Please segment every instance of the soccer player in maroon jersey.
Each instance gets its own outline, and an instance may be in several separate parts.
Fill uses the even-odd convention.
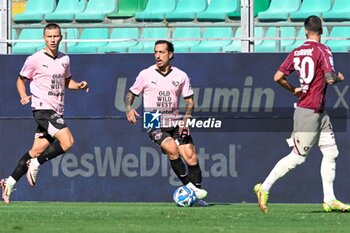
[[[189,79],[186,73],[176,67],[172,66],[170,61],[173,58],[174,48],[171,42],[164,40],[160,40],[155,42],[154,52],[156,64],[140,72],[135,82],[129,90],[125,97],[126,112],[127,120],[135,125],[138,114],[132,105],[136,96],[143,94],[143,103],[145,111],[156,111],[165,119],[167,123],[175,122],[180,117],[178,111],[178,97],[182,94],[186,103],[186,112],[183,121],[184,123],[191,116],[194,107],[193,92]],[[198,199],[204,199],[207,195],[207,191],[201,188],[202,175],[192,138],[189,134],[184,135],[184,132],[189,132],[188,127],[176,126],[168,123],[165,127],[163,124],[160,128],[150,127],[147,132],[149,136],[168,156],[172,168],[175,173],[182,183],[192,189],[195,193]],[[188,171],[186,171],[186,166],[181,157],[186,161]],[[205,202],[201,201],[197,203],[205,204]]]
[[[20,97],[20,104],[25,105],[31,101],[31,105],[34,119],[38,126],[35,134],[35,138],[31,149],[20,158],[16,167],[9,177],[0,181],[2,189],[2,197],[5,203],[9,205],[9,199],[14,186],[21,177],[27,173],[28,182],[31,186],[35,185],[37,173],[40,165],[66,152],[73,146],[74,140],[71,132],[65,123],[63,118],[64,106],[64,92],[65,88],[79,90],[77,89],[87,90],[88,86],[87,81],[78,82],[74,81],[71,77],[69,56],[58,51],[62,38],[60,25],[52,24],[45,25],[43,38],[46,44],[45,48],[28,57],[21,71],[16,83],[18,92]],[[31,94],[27,95],[25,82],[30,80],[30,90]]]
[[[321,174],[324,198],[323,208],[325,212],[336,211],[350,211],[350,205],[347,205],[337,200],[334,193],[333,184],[335,177],[336,159],[339,154],[329,116],[325,111],[325,100],[327,85],[336,83],[344,80],[344,76],[340,73],[334,72],[332,52],[330,48],[321,43],[321,36],[323,31],[321,18],[315,16],[309,16],[304,23],[305,31],[307,39],[304,44],[290,52],[275,74],[273,79],[281,86],[299,98],[294,114],[294,126],[291,138],[287,140],[289,146],[293,148],[291,152],[277,163],[263,183],[255,185],[254,190],[257,196],[260,209],[264,212],[268,212],[268,195],[271,188],[275,182],[296,167],[304,162],[312,146],[317,145],[322,153]],[[295,87],[288,82],[286,78],[293,71],[297,72],[300,82],[300,87]]]

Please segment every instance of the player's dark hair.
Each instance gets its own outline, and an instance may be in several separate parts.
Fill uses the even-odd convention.
[[[174,52],[174,47],[172,43],[166,40],[159,40],[155,42],[155,46],[159,44],[167,44],[167,50],[170,52]]]
[[[307,17],[304,22],[304,26],[307,31],[309,31],[317,33],[320,35],[321,35],[323,31],[322,28],[322,20],[317,16],[313,15],[308,17]]]
[[[48,29],[59,29],[60,33],[61,36],[61,28],[58,24],[54,23],[51,23],[47,24],[44,28],[43,32],[45,35],[45,31]]]

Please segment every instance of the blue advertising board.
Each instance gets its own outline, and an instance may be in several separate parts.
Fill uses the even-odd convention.
[[[89,93],[66,90],[65,119],[75,138],[75,145],[69,152],[43,165],[39,172],[37,185],[33,188],[28,185],[24,176],[16,186],[17,191],[11,196],[14,201],[144,201],[150,202],[171,201],[173,192],[180,184],[172,172],[167,158],[149,138],[143,129],[142,118],[134,126],[126,121],[124,107],[124,96],[140,71],[155,63],[152,54],[109,54],[107,55],[71,55],[72,73],[75,80],[88,80],[90,88]],[[207,200],[211,202],[256,202],[252,189],[255,183],[262,182],[277,161],[291,151],[284,139],[289,138],[292,128],[293,105],[298,99],[273,82],[273,75],[287,54],[176,54],[173,64],[183,70],[189,75],[195,94],[196,109],[194,115],[204,118],[209,116],[223,122],[220,128],[205,128],[193,129],[192,133],[203,174],[203,186],[209,193]],[[15,167],[19,158],[31,147],[36,126],[32,118],[30,105],[20,105],[15,83],[26,56],[1,55],[0,62],[0,178],[9,176]],[[335,185],[336,194],[339,199],[349,202],[350,185],[347,181],[349,162],[349,107],[350,103],[349,86],[350,82],[347,78],[344,82],[328,87],[327,108],[331,116],[340,153],[337,163],[337,175]],[[314,147],[305,163],[276,183],[271,192],[271,202],[322,202],[322,187],[320,175],[320,163],[323,155]],[[350,54],[334,54],[335,68],[343,73],[346,77],[350,77]],[[141,98],[137,98],[134,104],[138,112],[142,113]],[[297,86],[298,78],[294,74],[290,78]],[[185,106],[181,100],[180,110]]]

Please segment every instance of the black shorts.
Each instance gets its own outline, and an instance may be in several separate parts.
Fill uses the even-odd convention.
[[[181,137],[181,136],[179,133],[179,127],[174,127],[172,128],[163,128],[151,129],[147,132],[152,141],[154,141],[156,144],[161,145],[165,138],[170,137],[172,137],[178,145],[190,144],[194,144],[191,135],[186,135],[185,137]]]
[[[49,140],[49,141],[53,141],[54,139],[53,138],[56,133],[60,130],[67,127],[62,116],[56,113],[55,111],[51,110],[35,110],[34,112],[33,110],[33,115],[34,119],[38,126],[36,130],[35,138],[45,138]]]

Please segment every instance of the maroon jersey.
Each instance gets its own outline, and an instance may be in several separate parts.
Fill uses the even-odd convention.
[[[283,72],[286,76],[295,70],[297,72],[302,90],[302,94],[297,105],[297,106],[305,108],[312,109],[316,112],[323,112],[325,103],[325,97],[327,85],[325,78],[325,73],[334,72],[333,60],[330,48],[314,40],[306,40],[304,44],[290,52],[286,59],[279,68],[279,71]]]

